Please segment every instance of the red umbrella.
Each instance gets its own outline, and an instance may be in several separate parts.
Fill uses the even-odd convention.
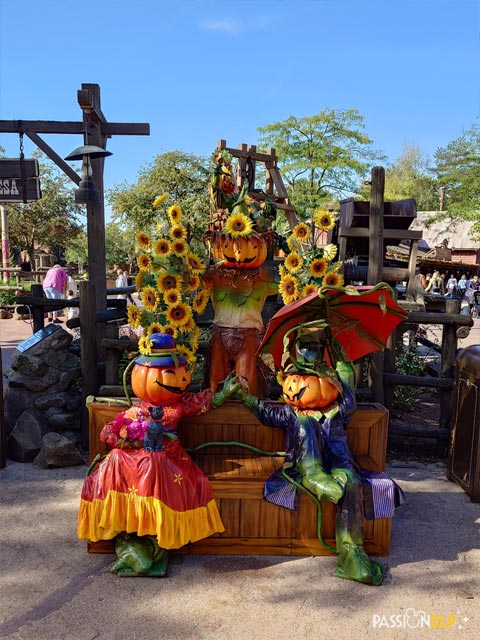
[[[325,320],[332,333],[333,338],[341,344],[352,361],[384,348],[389,336],[399,323],[407,319],[408,313],[399,306],[394,299],[391,287],[384,282],[374,286],[350,287],[324,287],[302,299],[286,305],[273,315],[268,324],[257,354],[264,352],[272,354],[275,364],[280,367],[284,350],[283,339],[287,332],[297,326],[311,322]]]

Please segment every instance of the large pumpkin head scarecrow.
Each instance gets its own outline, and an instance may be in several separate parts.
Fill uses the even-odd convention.
[[[267,297],[278,292],[278,277],[274,270],[264,266],[274,234],[268,229],[266,214],[259,215],[248,195],[245,184],[230,209],[219,213],[205,239],[210,252],[212,264],[205,277],[211,292],[211,300],[215,312],[209,356],[210,360],[208,385],[212,391],[233,369],[255,395],[263,396],[260,372],[261,368],[255,353],[259,345],[259,335],[263,328],[262,311]]]
[[[115,539],[117,559],[113,569],[123,575],[166,575],[169,551],[224,530],[211,488],[205,475],[192,461],[182,446],[176,432],[178,422],[186,417],[199,415],[221,404],[233,394],[238,385],[232,378],[225,381],[223,390],[214,394],[209,389],[195,394],[187,390],[191,377],[186,362],[177,350],[175,342],[171,335],[155,333],[141,342],[141,354],[132,364],[131,382],[133,390],[141,402],[120,413],[101,430],[100,439],[112,449],[96,469],[85,480],[78,520],[78,536],[93,541]]]
[[[301,486],[321,501],[327,500],[337,504],[336,533],[336,550],[339,556],[334,575],[376,585],[381,584],[385,567],[381,564],[370,560],[363,549],[363,509],[360,490],[360,481],[355,464],[347,444],[345,425],[355,406],[355,398],[353,366],[332,338],[327,323],[319,320],[317,327],[296,326],[285,335],[281,379],[284,403],[267,403],[240,389],[236,394],[264,425],[281,427],[286,432],[286,453],[284,466],[267,480],[264,493],[266,500],[295,510],[298,498],[295,487]]]

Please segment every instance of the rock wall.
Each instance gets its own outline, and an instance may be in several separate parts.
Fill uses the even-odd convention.
[[[4,404],[7,435],[7,455],[10,459],[23,462],[35,461],[42,466],[68,466],[84,463],[80,449],[82,404],[80,387],[77,383],[80,379],[80,358],[69,351],[73,336],[59,326],[51,326],[46,334],[39,332],[32,337],[39,339],[37,343],[23,351],[17,350],[12,358],[11,367],[5,374],[7,382]]]

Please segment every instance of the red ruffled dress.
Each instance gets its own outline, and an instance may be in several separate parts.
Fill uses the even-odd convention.
[[[211,486],[203,472],[191,459],[181,445],[179,440],[163,436],[163,451],[146,452],[143,448],[113,448],[92,474],[86,478],[83,486],[78,517],[78,538],[92,541],[109,540],[121,533],[136,533],[140,536],[155,535],[160,547],[166,549],[177,549],[184,545],[224,531]],[[200,415],[211,407],[212,392],[208,390],[196,394],[187,393],[175,404],[163,407],[162,425],[165,430],[174,431],[179,421],[184,417]],[[137,426],[148,413],[148,403],[143,403],[122,413],[114,420],[136,421]],[[111,427],[114,421],[106,424],[100,437],[107,443],[112,434]]]

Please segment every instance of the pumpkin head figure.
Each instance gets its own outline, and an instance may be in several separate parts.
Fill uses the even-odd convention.
[[[287,374],[282,385],[283,395],[285,402],[300,409],[321,409],[333,403],[339,396],[339,388],[327,378],[313,373],[301,372],[292,372]]]
[[[234,236],[228,233],[222,232],[217,232],[211,238],[211,242],[213,257],[217,260],[223,260],[222,266],[238,269],[254,269],[259,267],[266,261],[268,249],[266,240],[262,235],[255,232],[245,235]]]
[[[156,406],[168,405],[179,401],[191,381],[191,375],[184,358],[180,357],[177,352],[175,342],[169,334],[153,334],[148,338],[152,344],[151,355],[141,355],[135,361],[131,376],[132,388],[136,396],[149,403]]]

